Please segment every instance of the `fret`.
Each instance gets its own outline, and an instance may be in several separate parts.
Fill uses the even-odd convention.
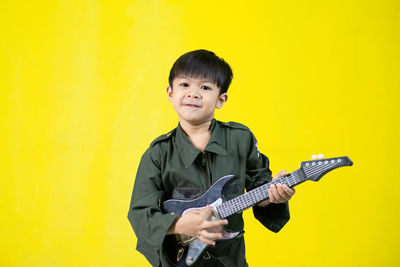
[[[269,198],[268,194],[268,190],[272,184],[280,183],[285,184],[290,187],[297,185],[305,181],[303,175],[299,169],[287,175],[263,185],[237,197],[227,201],[223,203],[217,207],[217,211],[222,220],[236,213],[241,212]]]

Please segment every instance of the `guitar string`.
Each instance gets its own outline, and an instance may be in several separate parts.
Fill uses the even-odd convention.
[[[269,196],[267,191],[269,189],[270,185],[282,182],[287,185],[292,186],[291,182],[293,182],[293,185],[297,184],[297,182],[301,182],[302,180],[297,170],[284,177],[279,180],[275,180],[274,182],[267,184],[266,188],[267,190],[261,190],[261,187],[251,191],[239,197],[233,199],[233,201],[226,201],[224,206],[228,208],[228,212],[229,216],[239,211],[248,208],[246,207],[251,205],[248,200],[255,201],[260,201]],[[328,164],[324,164],[324,161],[318,161],[323,163],[319,165],[306,167],[305,165],[303,168],[308,176],[314,175],[323,170],[326,170],[339,164],[339,162],[332,163]],[[221,204],[220,209],[226,210]],[[229,206],[231,203],[236,204],[235,206]],[[225,213],[222,210],[221,213]],[[286,179],[286,183],[284,182]]]
[[[240,210],[248,206],[251,206],[251,204],[257,201],[260,201],[268,197],[268,194],[266,190],[262,190],[262,187],[259,187],[249,192],[248,199],[252,201],[251,202],[250,204],[247,199],[243,197],[236,199],[239,201],[233,201],[233,203],[238,203],[241,205],[235,209]],[[283,177],[279,180],[274,180],[277,181],[273,183],[282,182],[285,184],[291,185],[291,183],[296,181],[297,179],[295,171],[287,176]],[[266,186],[268,190],[270,186]]]
[[[235,198],[232,202],[236,204],[236,207],[230,208],[228,202],[228,206],[229,213],[233,212],[232,214],[249,206],[256,201],[260,201],[263,199],[268,197],[268,193],[267,195],[266,192],[269,188],[271,184],[275,184],[281,182],[290,186],[292,186],[292,181],[294,186],[297,182],[301,182],[302,180],[298,173],[298,170],[297,170],[280,179],[268,184],[266,187],[267,190],[261,190],[261,187],[251,191],[247,194],[242,195],[241,197]],[[328,165],[323,163],[316,166],[303,167],[307,175],[307,176],[311,176],[323,170],[326,170],[337,165],[340,162],[336,162]],[[319,161],[322,162],[324,161]]]
[[[325,169],[326,170],[338,164],[338,162],[332,163],[329,162],[329,164],[321,163],[323,164],[312,166],[303,166],[303,168],[307,176],[311,176],[317,174],[319,172],[320,172]]]
[[[341,163],[339,162],[334,162],[336,163],[324,164],[324,163],[318,166],[313,166],[303,167],[307,175],[307,176],[311,176],[317,174],[319,172],[320,172],[325,169],[326,170],[330,168],[334,167],[339,164]]]
[[[271,184],[275,184],[281,182],[290,186],[294,185],[302,181],[302,180],[297,170],[288,175],[277,180],[272,183],[267,184],[266,187],[267,190],[261,190],[262,187],[257,188],[249,192],[247,196],[246,194],[234,199],[224,205],[227,208],[223,209],[228,212],[227,217],[241,210],[251,206],[251,201],[249,204],[249,199],[253,202],[268,198],[268,190]],[[235,206],[231,206],[232,204],[236,204]],[[225,207],[220,207],[223,208]],[[225,216],[225,211],[224,214]]]
[[[280,180],[276,180],[272,183],[269,183],[266,187],[267,190],[263,190],[262,191],[262,187],[257,188],[254,190],[250,191],[248,195],[247,196],[243,195],[242,196],[237,198],[238,199],[233,199],[233,201],[226,203],[225,207],[226,206],[230,212],[229,213],[236,211],[234,210],[238,211],[248,206],[251,206],[252,203],[268,198],[268,193],[267,191],[269,188],[271,184],[275,184],[281,182],[290,186],[297,184],[303,180],[300,176],[298,172],[298,170],[296,170],[288,175],[279,179]],[[230,208],[231,203],[236,204],[236,203],[240,204],[233,208]],[[252,201],[249,203],[248,199]]]
[[[252,203],[265,199],[269,196],[267,191],[271,185],[276,183],[281,182],[290,186],[294,185],[303,180],[299,177],[298,170],[297,170],[284,177],[279,180],[275,180],[274,183],[271,183],[266,186],[266,190],[262,190],[262,186],[255,189],[247,193],[248,195],[245,194],[239,197],[233,199],[224,203],[225,208],[220,206],[219,211],[221,211],[221,214],[225,214],[226,209],[230,215],[235,213],[241,210],[251,206]]]
[[[332,163],[328,165],[327,164],[323,164],[316,166],[310,166],[304,167],[304,169],[307,175],[310,176],[317,174],[319,172],[320,172],[325,169],[325,170],[330,168],[338,164],[336,163]]]

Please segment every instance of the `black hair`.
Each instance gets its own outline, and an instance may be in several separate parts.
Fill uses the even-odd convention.
[[[205,78],[209,79],[220,88],[220,94],[226,93],[229,87],[233,77],[233,74],[231,68],[227,62],[223,59],[219,57],[213,52],[203,49],[192,51],[184,54],[177,59],[173,65],[170,71],[169,80],[169,84],[172,88],[173,84],[173,80],[180,75],[184,75],[193,78]]]

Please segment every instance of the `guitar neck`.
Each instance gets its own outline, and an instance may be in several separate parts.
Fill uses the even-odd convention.
[[[275,180],[254,189],[246,193],[232,199],[223,203],[217,207],[217,211],[220,218],[224,219],[232,215],[243,211],[269,198],[268,191],[271,185],[279,183],[284,184],[290,187],[297,185],[305,181],[302,171],[299,169],[288,175]]]

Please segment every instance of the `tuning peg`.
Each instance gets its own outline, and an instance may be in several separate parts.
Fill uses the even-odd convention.
[[[318,156],[315,154],[316,155],[312,155],[312,159],[315,160],[316,160]]]
[[[318,154],[317,158],[319,159],[323,159],[324,157],[324,155],[322,154]]]

